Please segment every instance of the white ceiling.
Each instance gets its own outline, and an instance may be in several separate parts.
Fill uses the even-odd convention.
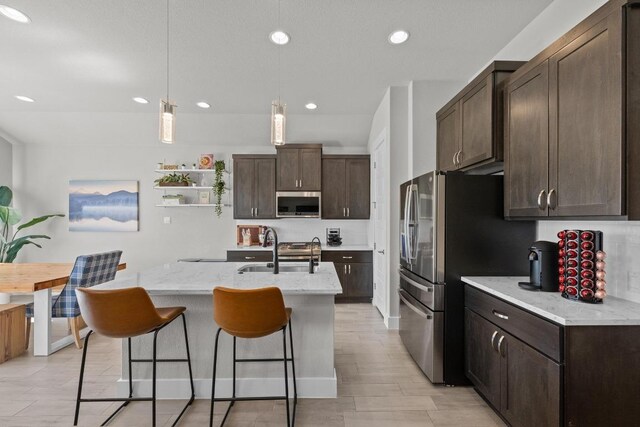
[[[280,49],[268,41],[268,34],[277,27],[277,0],[171,0],[171,97],[179,106],[179,114],[268,114],[271,100],[277,96],[278,48],[281,52],[281,97],[288,105],[290,114],[372,116],[387,86],[415,80],[467,80],[552,1],[545,0],[282,0],[281,27],[291,35],[292,43]],[[0,128],[20,139],[25,127],[37,125],[23,114],[33,112],[63,114],[101,112],[124,113],[149,113],[157,111],[158,99],[164,95],[166,82],[165,1],[158,0],[0,0],[26,13],[33,21],[29,25],[19,24],[0,17]],[[397,28],[407,29],[412,36],[404,45],[392,46],[387,41],[388,33]],[[17,101],[13,95],[27,95],[37,100],[33,105]],[[134,96],[142,96],[152,101],[147,105],[139,105],[130,100]],[[307,112],[303,107],[310,100],[320,105],[316,112]],[[213,107],[202,111],[194,103],[206,99]]]

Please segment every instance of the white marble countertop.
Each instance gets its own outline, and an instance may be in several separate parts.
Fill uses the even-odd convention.
[[[96,289],[118,289],[139,286],[144,288],[152,295],[211,295],[215,286],[223,286],[238,289],[247,289],[271,286],[279,287],[284,294],[307,295],[316,295],[320,294],[333,295],[342,293],[342,288],[332,262],[321,262],[313,275],[306,272],[282,272],[278,274],[255,272],[238,273],[237,269],[250,263],[242,262],[202,262],[198,263],[178,262],[165,264],[137,273],[123,274],[114,280],[94,287]],[[299,264],[307,267],[307,263],[288,263],[287,266]]]
[[[527,281],[529,277],[462,277],[462,281],[474,287],[556,323],[566,326],[597,326],[620,325],[640,325],[640,304],[626,300],[609,296],[601,304],[592,304],[576,301],[571,301],[564,298],[557,292],[528,291],[519,287],[518,282]]]
[[[361,245],[346,245],[344,244],[340,246],[329,246],[325,244],[321,244],[321,251],[371,251],[374,249],[370,246],[365,244]],[[274,250],[272,246],[265,248],[261,246],[256,245],[252,246],[239,246],[233,247],[228,250],[232,251],[270,251]]]

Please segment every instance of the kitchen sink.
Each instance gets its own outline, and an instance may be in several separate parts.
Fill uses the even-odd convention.
[[[238,273],[260,272],[273,273],[273,264],[263,265],[251,264],[249,265],[244,265],[238,269]],[[283,265],[281,264],[279,268],[280,273],[295,272],[304,273],[308,274],[309,270],[309,266],[307,264],[303,265]],[[319,271],[317,265],[314,269],[315,272]]]

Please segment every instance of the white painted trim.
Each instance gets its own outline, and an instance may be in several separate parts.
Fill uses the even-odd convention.
[[[384,322],[386,327],[390,330],[398,330],[399,328],[399,321],[400,317],[398,316],[388,316],[390,317],[385,317]]]
[[[284,395],[284,382],[282,378],[239,378],[236,382],[237,396],[269,396]],[[333,377],[307,378],[297,378],[297,390],[299,398],[337,398],[337,377],[334,369]],[[157,399],[187,399],[190,393],[189,379],[157,379]],[[196,398],[210,399],[212,379],[194,379],[194,385]],[[232,392],[232,378],[218,378],[216,384],[216,397],[230,397]],[[134,396],[151,396],[151,379],[133,380]],[[120,378],[117,383],[117,395],[124,397],[128,396],[128,380]],[[289,383],[290,396],[293,397],[293,382],[291,377]]]

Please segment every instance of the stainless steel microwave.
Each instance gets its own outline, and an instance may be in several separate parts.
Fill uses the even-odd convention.
[[[319,218],[321,210],[321,192],[292,192],[276,192],[276,198],[277,210],[276,217],[283,218]]]

